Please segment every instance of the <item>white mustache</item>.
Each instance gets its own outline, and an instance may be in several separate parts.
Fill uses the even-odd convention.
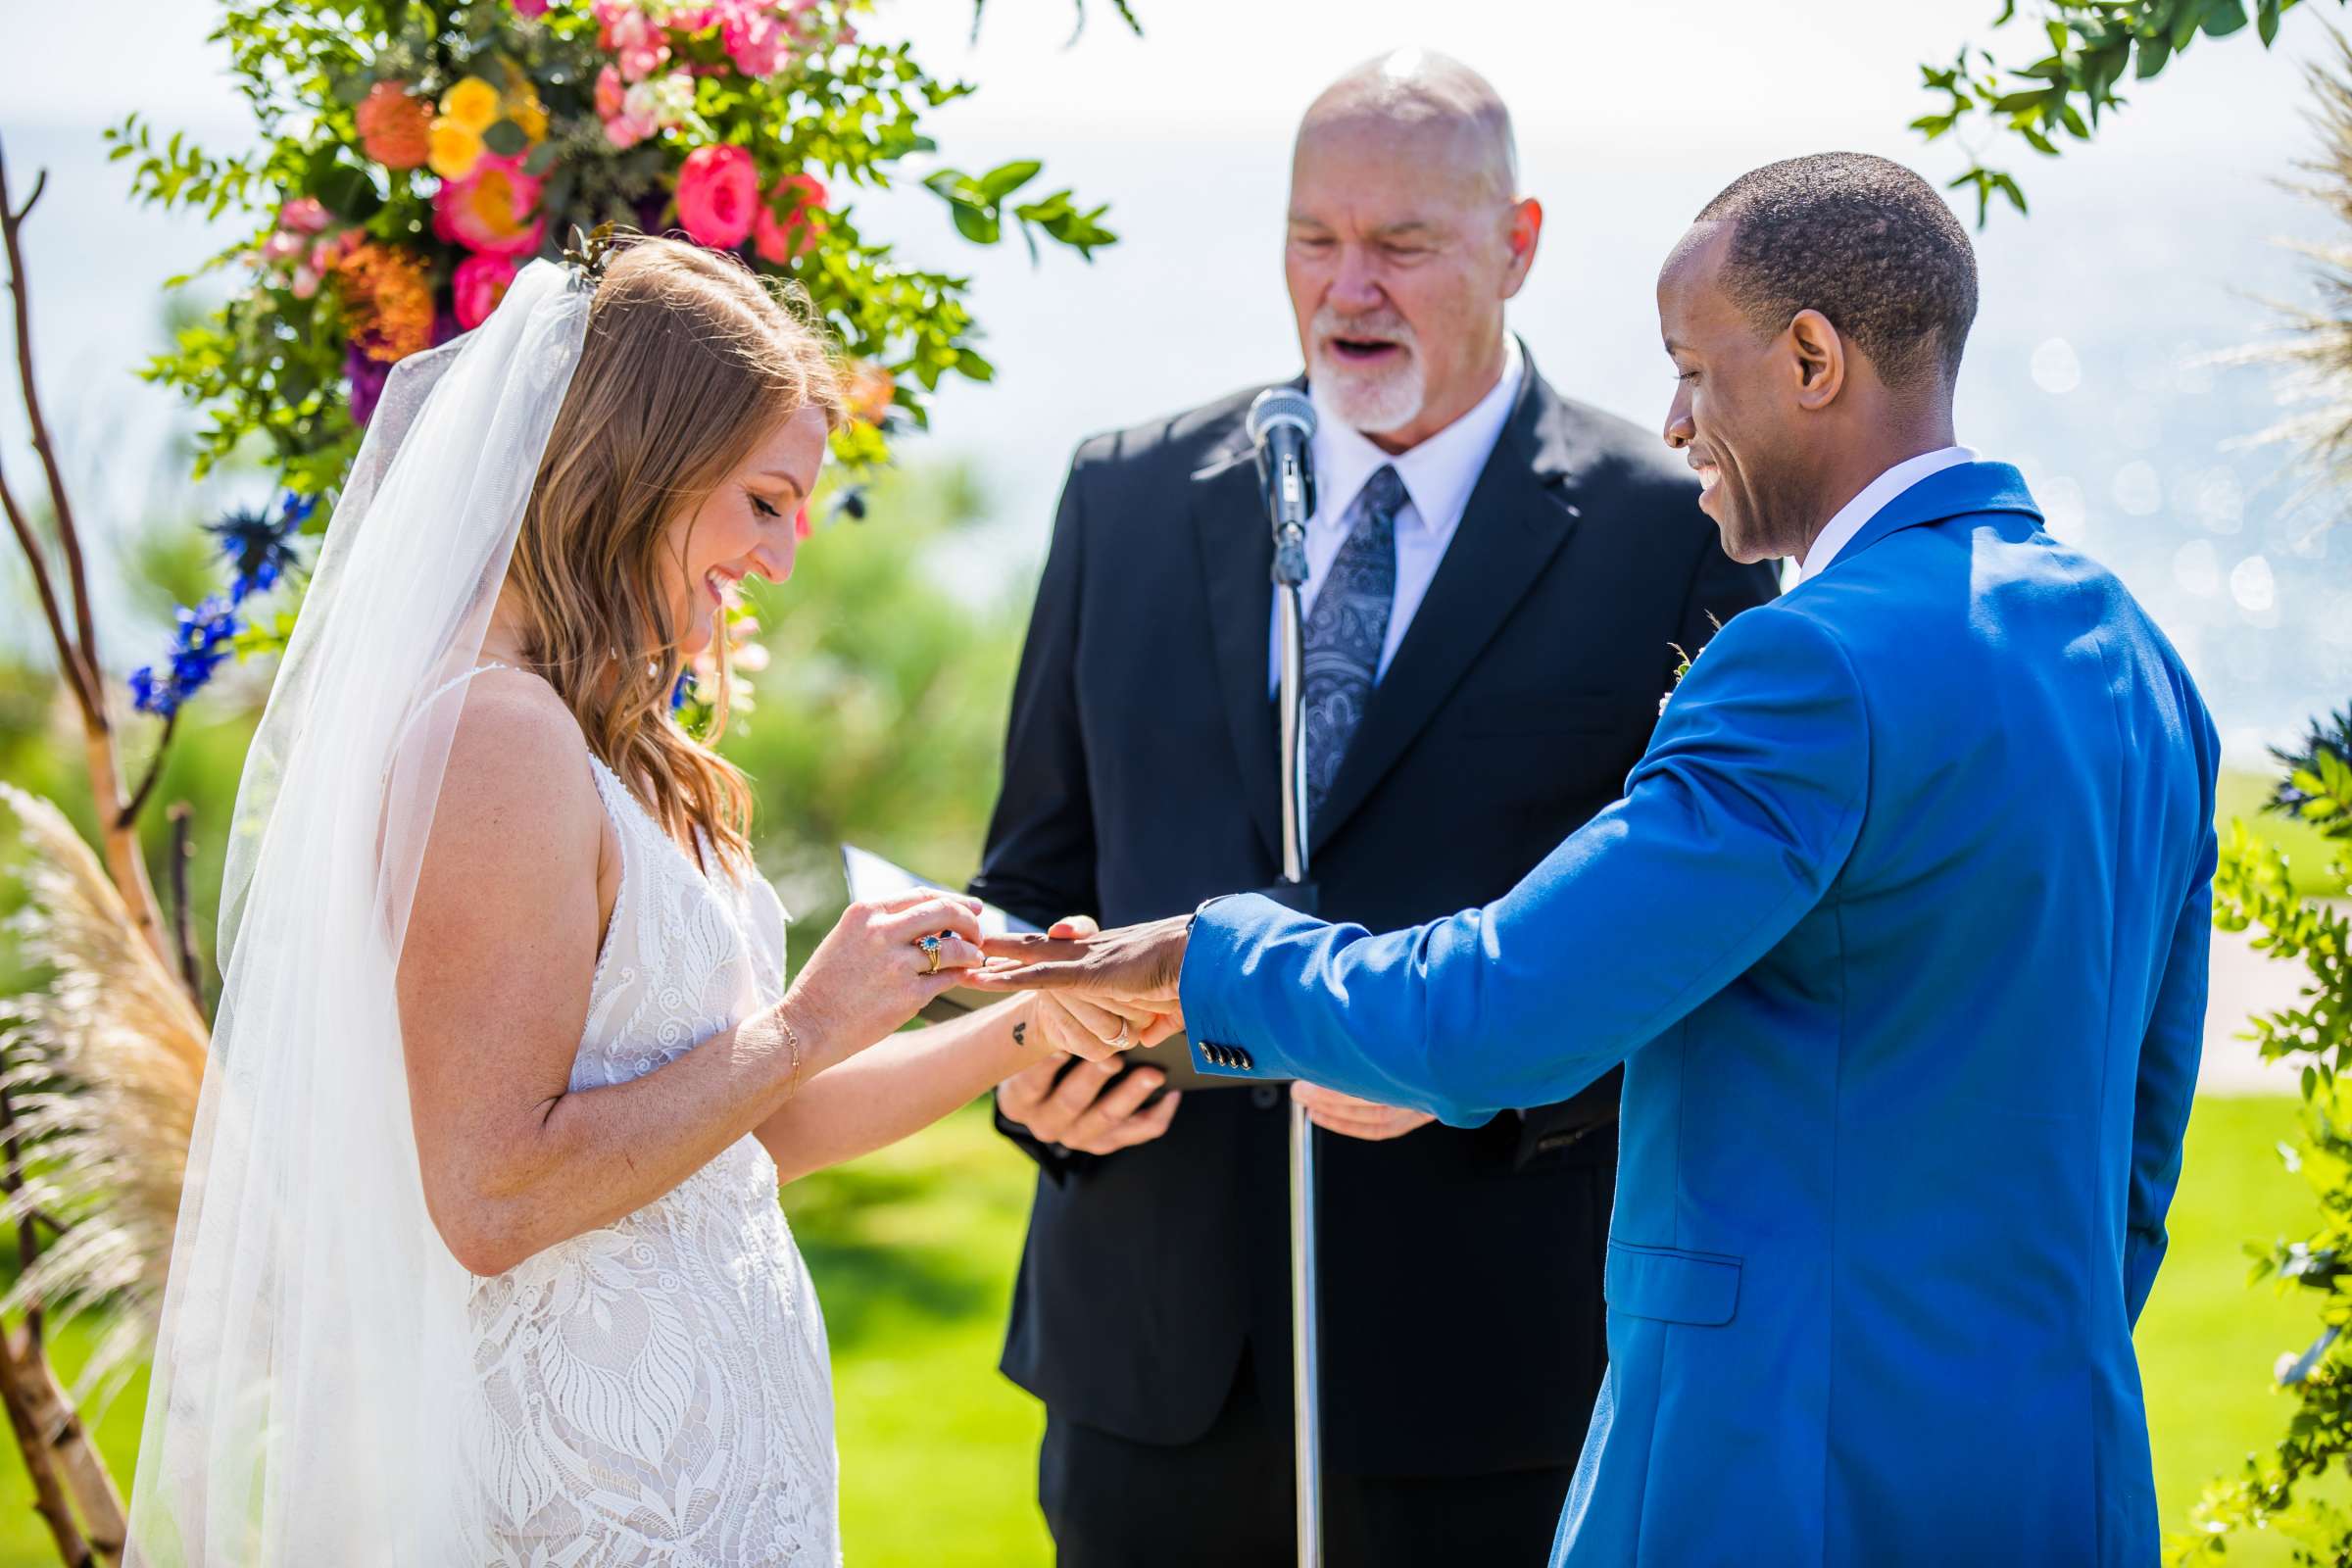
[[[1355,318],[1345,317],[1327,307],[1319,310],[1311,324],[1319,342],[1338,337],[1355,337],[1390,341],[1417,354],[1417,338],[1409,322],[1399,316],[1390,312]]]

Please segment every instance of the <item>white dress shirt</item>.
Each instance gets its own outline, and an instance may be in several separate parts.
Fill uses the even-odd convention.
[[[1977,461],[1978,454],[1970,448],[1954,445],[1903,460],[1878,476],[1835,514],[1803,556],[1795,579],[1800,582],[1819,575],[1869,521],[1905,491],[1930,476],[1951,466]]]
[[[1391,456],[1347,422],[1310,383],[1319,427],[1310,444],[1317,503],[1306,529],[1307,579],[1301,593],[1303,613],[1311,615],[1317,593],[1346,539],[1354,501],[1374,473],[1383,466],[1394,466],[1408,498],[1395,519],[1396,592],[1376,680],[1386,673],[1462,518],[1469,498],[1501,434],[1525,378],[1525,355],[1515,335],[1505,332],[1505,364],[1494,387],[1460,418],[1400,455]],[[1279,591],[1270,599],[1269,690],[1280,686]]]

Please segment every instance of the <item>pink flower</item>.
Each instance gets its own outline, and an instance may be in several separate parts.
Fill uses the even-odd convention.
[[[319,283],[319,274],[307,267],[299,267],[293,271],[289,289],[296,299],[308,300],[316,296]]]
[[[513,8],[517,15],[526,19],[537,19],[543,17],[549,8],[549,0],[512,0]]]
[[[261,248],[264,259],[270,263],[291,262],[300,257],[306,249],[306,242],[300,233],[281,228],[270,232],[264,240]]]
[[[798,172],[781,179],[757,209],[753,226],[757,255],[772,264],[783,265],[809,253],[823,229],[822,210],[828,196],[826,186],[812,175]],[[772,215],[780,204],[787,215],[780,220]]]
[[[631,89],[624,85],[617,69],[608,64],[600,72],[594,87],[593,109],[602,122],[609,141],[617,149],[626,149],[647,138],[658,128],[650,119],[632,112],[629,105]]]
[[[464,180],[445,180],[433,198],[435,235],[475,252],[499,256],[518,256],[537,250],[544,234],[544,219],[534,213],[542,181],[523,172],[520,157],[503,157],[485,153]]]
[[[488,318],[516,275],[516,264],[512,256],[476,254],[458,264],[452,275],[452,290],[456,319],[462,329],[470,330]]]
[[[621,50],[619,56],[619,71],[625,78],[632,81],[644,79],[659,71],[670,59],[670,49],[664,43],[634,46]]]
[[[785,63],[791,38],[782,22],[763,4],[730,7],[720,24],[721,40],[737,70],[748,76],[764,77],[775,74]]]
[[[316,197],[303,196],[285,204],[278,216],[278,223],[281,228],[300,233],[318,233],[330,222],[330,214]]]
[[[719,144],[701,147],[689,154],[680,171],[677,189],[677,204],[681,224],[698,243],[724,250],[740,244],[751,231],[760,203],[757,170],[749,152],[738,146]]]

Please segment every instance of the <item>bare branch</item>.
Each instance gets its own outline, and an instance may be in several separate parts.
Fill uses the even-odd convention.
[[[167,717],[145,775],[126,804],[120,809],[115,826],[125,831],[132,827],[157,784],[166,761],[176,725],[177,711],[176,707]]]
[[[59,665],[87,723],[93,721],[99,697],[93,674],[84,667],[78,651],[66,629],[48,566],[28,517],[24,513],[6,479],[4,468],[0,468],[0,510],[4,510],[30,570],[38,599],[55,645]]]
[[[71,588],[81,668],[93,677],[99,666],[92,610],[81,548],[67,490],[37,390],[32,357],[28,290],[21,241],[21,225],[45,189],[46,172],[36,175],[34,187],[21,208],[10,207],[5,155],[0,151],[0,234],[9,268],[21,389],[31,435],[51,494],[55,523]],[[85,704],[85,717],[103,728],[105,722],[103,704]]]
[[[172,833],[169,884],[172,900],[172,934],[182,982],[201,1014],[204,1010],[204,986],[196,947],[187,874],[193,852],[190,830],[193,809],[186,801],[175,802],[167,811]]]

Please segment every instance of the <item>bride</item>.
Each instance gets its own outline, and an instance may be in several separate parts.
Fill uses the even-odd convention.
[[[852,907],[787,987],[782,907],[750,862],[744,779],[671,721],[669,696],[686,662],[717,639],[731,586],[751,573],[781,582],[843,399],[818,333],[737,264],[677,241],[643,239],[567,266],[529,265],[483,327],[397,368],[363,446],[246,768],[221,910],[222,1000],[190,1158],[133,1499],[130,1561],[143,1564],[733,1565],[838,1562],[831,1399],[823,1321],[776,1200],[776,1184],[909,1135],[1081,1030],[1065,1003],[1022,999],[915,1035],[893,1033],[978,957],[975,906],[946,894]]]

